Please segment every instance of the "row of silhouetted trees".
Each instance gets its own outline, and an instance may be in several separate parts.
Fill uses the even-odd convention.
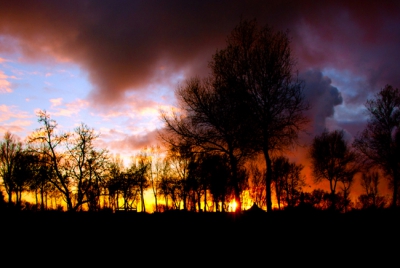
[[[56,134],[56,123],[47,113],[43,112],[38,116],[44,127],[32,134],[26,143],[20,142],[8,131],[0,142],[0,172],[5,201],[21,209],[34,209],[38,210],[59,209],[63,206],[72,211],[82,210],[97,211],[104,209],[117,210],[146,210],[144,196],[147,191],[147,200],[152,199],[155,205],[151,210],[162,211],[169,209],[182,209],[194,211],[227,211],[235,198],[234,182],[228,157],[218,153],[193,151],[194,147],[171,147],[168,152],[162,152],[160,147],[143,150],[133,157],[129,166],[125,167],[122,160],[94,147],[93,143],[97,137],[92,129],[83,124],[72,133]],[[304,191],[306,184],[302,174],[303,166],[290,161],[286,156],[272,157],[272,189],[277,208],[281,209],[289,207],[306,206],[322,209],[334,208],[340,212],[355,208],[385,207],[389,200],[379,194],[378,187],[381,175],[377,172],[362,173],[361,184],[365,192],[355,203],[350,200],[349,195],[356,174],[363,171],[361,156],[345,142],[341,131],[325,132],[315,138],[309,150],[316,183],[323,180],[328,180],[330,184],[330,191],[316,190],[309,192]],[[237,175],[240,201],[248,206],[254,203],[261,208],[266,209],[266,170],[255,158],[240,167]],[[30,205],[23,201],[23,196],[28,193],[34,198]]]

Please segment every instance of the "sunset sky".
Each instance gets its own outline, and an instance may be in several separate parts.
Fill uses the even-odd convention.
[[[303,140],[308,141],[326,127],[330,129],[344,129],[349,140],[365,127],[364,103],[387,84],[400,88],[400,1],[364,1],[362,5],[357,1],[237,1],[233,0],[211,1],[100,1],[96,0],[68,1],[0,1],[0,136],[8,130],[22,139],[38,127],[36,111],[40,109],[48,111],[59,124],[60,130],[71,131],[81,122],[101,133],[98,145],[108,149],[113,153],[132,154],[137,150],[157,142],[157,129],[163,128],[159,118],[159,109],[169,109],[175,105],[174,89],[186,79],[195,76],[202,77],[210,73],[207,66],[213,53],[225,46],[226,37],[241,19],[257,19],[260,25],[269,24],[277,30],[288,30],[299,75],[305,82],[305,95],[313,107],[309,114],[313,120],[309,130],[311,134]]]

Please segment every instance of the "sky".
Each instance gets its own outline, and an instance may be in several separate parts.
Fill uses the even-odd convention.
[[[309,128],[309,135],[302,137],[307,143],[324,129],[343,129],[349,142],[365,127],[366,119],[364,103],[387,84],[400,88],[400,1],[350,1],[334,0],[320,1],[302,0],[296,1],[212,0],[192,1],[176,0],[162,1],[113,1],[91,0],[54,1],[50,0],[24,1],[0,1],[0,136],[9,131],[23,139],[40,126],[36,115],[38,110],[45,110],[56,120],[61,131],[71,131],[82,122],[100,134],[98,145],[120,155],[131,155],[138,150],[158,143],[157,134],[163,125],[159,117],[160,109],[169,110],[176,106],[174,90],[187,79],[195,76],[202,77],[209,75],[208,64],[217,49],[224,49],[226,38],[241,19],[256,19],[261,26],[268,24],[276,30],[288,31],[291,41],[293,55],[297,62],[295,69],[305,84],[304,93],[312,108],[308,113],[312,121]]]

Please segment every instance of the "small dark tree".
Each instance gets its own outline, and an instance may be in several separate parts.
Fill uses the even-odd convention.
[[[389,179],[389,185],[393,190],[391,207],[395,207],[397,203],[399,189],[400,171],[400,91],[387,84],[373,99],[367,100],[366,104],[367,112],[369,116],[369,120],[366,128],[355,140],[353,145],[365,158],[366,164],[370,166],[377,166],[383,170]]]
[[[140,196],[141,212],[146,212],[145,202],[144,197],[144,193],[146,189],[150,186],[149,179],[149,174],[151,167],[151,163],[150,159],[147,154],[143,151],[142,151],[134,158],[132,163],[127,172],[128,176],[132,176],[137,189]]]
[[[214,211],[225,211],[224,203],[228,200],[226,200],[232,191],[231,178],[231,174],[230,170],[229,161],[227,157],[219,154],[209,155],[203,160],[201,165],[203,176],[204,176],[210,191],[211,196],[212,196]],[[218,205],[221,203],[221,206]]]
[[[384,197],[379,195],[379,193],[378,186],[380,181],[380,177],[378,172],[370,172],[368,173],[363,173],[361,179],[361,185],[365,191],[365,194],[360,195],[358,199],[361,204],[362,204],[362,208],[380,208],[384,207],[386,203]]]
[[[3,139],[0,143],[0,176],[2,180],[2,183],[5,189],[8,196],[8,203],[11,204],[12,202],[12,195],[15,190],[14,173],[16,166],[17,155],[22,151],[22,143],[17,141],[16,137],[9,132],[5,132]]]
[[[43,156],[35,155],[35,167],[33,179],[30,184],[29,189],[34,193],[36,202],[36,206],[40,207],[40,210],[44,211],[47,207],[47,198],[53,187],[50,182],[51,178],[53,175],[52,169],[50,165],[48,160],[43,159]],[[39,196],[40,198],[40,206],[39,204]]]
[[[21,208],[22,200],[22,193],[29,190],[29,186],[34,180],[35,175],[35,171],[37,164],[34,153],[33,154],[27,150],[20,150],[16,155],[15,162],[15,166],[13,170],[12,179],[14,187],[15,195],[15,202],[18,207]]]
[[[297,205],[300,201],[300,193],[303,186],[305,186],[304,178],[300,175],[303,166],[295,163],[291,163],[287,157],[281,156],[276,158],[272,160],[273,174],[273,178],[272,180],[275,186],[275,191],[276,197],[278,204],[278,208],[281,209],[281,203],[285,203],[286,207],[293,207]]]
[[[108,196],[108,203],[109,207],[114,211],[120,209],[119,202],[119,198],[121,191],[122,182],[124,174],[123,173],[124,168],[122,159],[118,156],[111,158],[107,165],[107,172],[108,170],[107,178],[104,182],[104,187]]]
[[[346,188],[348,181],[352,179],[359,169],[357,162],[357,156],[355,152],[350,149],[350,148],[343,138],[343,131],[338,131],[328,132],[326,129],[322,134],[314,138],[309,152],[315,181],[317,184],[323,180],[329,181],[329,184],[331,193],[332,208],[335,208],[336,190],[337,185],[340,181]]]
[[[266,205],[266,199],[265,172],[265,168],[260,168],[257,164],[253,163],[251,163],[249,168],[250,178],[249,182],[250,188],[250,197],[255,204],[260,208],[264,208]]]

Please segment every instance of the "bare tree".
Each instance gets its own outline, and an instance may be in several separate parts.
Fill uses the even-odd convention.
[[[75,209],[81,208],[82,204],[88,204],[90,210],[96,210],[99,208],[100,186],[103,176],[105,164],[107,160],[107,152],[104,150],[97,150],[94,146],[94,142],[99,136],[85,124],[81,123],[69,137],[66,144],[68,154],[66,156],[64,164],[68,166],[69,174],[74,190],[76,202]]]
[[[141,212],[146,212],[144,196],[144,191],[150,186],[149,181],[149,174],[151,170],[151,162],[149,156],[143,151],[142,151],[132,159],[131,165],[127,171],[127,175],[133,177],[134,184],[137,188],[140,196]]]
[[[40,111],[38,115],[39,117],[38,121],[44,125],[32,134],[30,138],[31,147],[35,149],[36,153],[43,156],[43,159],[47,159],[55,175],[50,178],[50,181],[62,195],[63,198],[67,205],[67,211],[74,211],[81,208],[83,204],[87,204],[93,197],[93,193],[96,193],[97,199],[99,193],[98,188],[101,177],[107,156],[105,150],[96,150],[94,147],[94,142],[97,137],[93,129],[88,128],[85,124],[81,124],[73,133],[65,133],[57,134],[57,124],[55,120],[51,119],[49,114],[44,111]]]
[[[300,174],[303,167],[301,164],[291,163],[288,158],[283,156],[280,156],[273,159],[272,164],[273,174],[273,178],[272,180],[275,186],[275,191],[276,197],[278,204],[278,208],[281,209],[281,203],[283,203],[288,207],[292,207],[296,206],[299,202],[300,194],[302,187],[306,185],[304,179]]]
[[[391,207],[395,207],[397,203],[399,191],[400,169],[400,91],[387,84],[380,92],[376,94],[374,99],[369,99],[365,104],[369,118],[368,124],[362,133],[354,141],[353,146],[364,156],[367,164],[377,166],[383,170],[388,177],[390,186],[393,190]]]
[[[380,208],[384,206],[385,204],[385,198],[379,195],[378,185],[379,185],[380,180],[380,176],[378,172],[376,171],[372,171],[374,172],[363,173],[361,179],[361,185],[365,191],[365,194],[360,195],[358,199],[361,203],[363,208],[369,208],[371,207],[376,208]]]
[[[165,159],[161,156],[162,150],[161,152],[161,148],[158,144],[157,146],[150,147],[151,161],[151,166],[149,178],[150,182],[150,185],[153,193],[155,204],[155,211],[159,213],[158,202],[158,198],[159,194],[161,177],[163,172],[163,169],[165,165]]]
[[[332,208],[335,208],[336,188],[339,182],[343,184],[344,188],[347,192],[354,175],[358,172],[360,168],[357,161],[357,154],[351,150],[349,145],[345,141],[343,137],[344,133],[345,132],[336,130],[332,132],[325,131],[320,135],[314,137],[309,153],[310,154],[314,177],[315,182],[318,183],[325,179],[329,182],[332,201]]]
[[[122,159],[118,155],[110,159],[107,166],[107,178],[104,186],[107,190],[108,199],[109,207],[114,211],[120,209],[119,202],[119,197],[122,190],[122,186],[124,174],[124,167]]]
[[[44,159],[44,155],[35,155],[35,164],[36,164],[34,177],[29,186],[31,191],[34,192],[36,204],[43,212],[47,207],[47,198],[53,189],[53,187],[50,182],[52,176],[54,175],[52,169],[50,164],[49,166],[50,161]],[[39,203],[39,197],[40,195],[40,206]]]
[[[227,93],[238,96],[234,99],[241,99],[241,115],[234,119],[237,123],[250,131],[251,135],[246,137],[253,148],[264,155],[266,166],[266,199],[268,212],[272,209],[271,192],[271,185],[273,174],[271,157],[276,153],[286,150],[296,142],[299,133],[308,121],[303,114],[308,108],[303,95],[303,85],[294,72],[295,62],[291,54],[290,41],[287,32],[275,31],[267,25],[260,28],[255,20],[251,21],[241,21],[228,37],[226,48],[219,51],[213,56],[213,60],[210,64],[215,78],[215,87],[224,89]]]
[[[251,175],[250,178],[250,196],[253,201],[258,207],[262,208],[266,206],[266,198],[265,173],[265,169],[261,168],[254,163],[251,163],[249,169]]]

